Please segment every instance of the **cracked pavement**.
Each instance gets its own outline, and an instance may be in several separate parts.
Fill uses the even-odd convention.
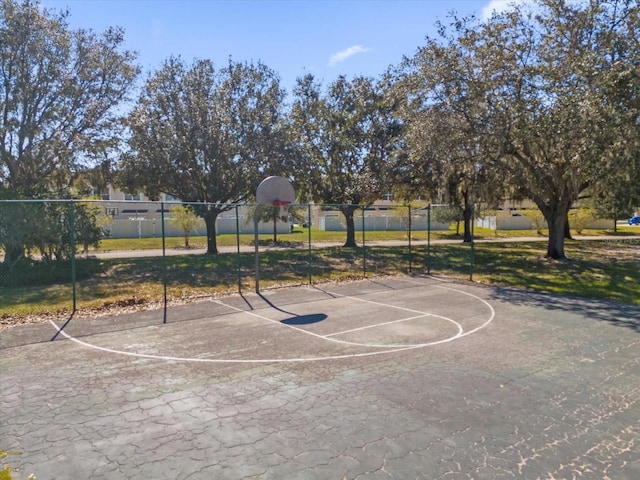
[[[116,317],[70,320],[63,331],[83,344],[61,335],[50,323],[16,327],[0,333],[0,449],[14,453],[1,459],[0,465],[10,464],[18,480],[34,473],[38,479],[424,479],[640,479],[640,307],[422,278],[400,277],[326,286],[300,287],[176,307],[162,325],[162,312],[150,311]],[[291,327],[281,322],[293,318],[314,320]],[[384,350],[384,345],[424,345],[414,348]],[[454,338],[458,327],[471,334]]]

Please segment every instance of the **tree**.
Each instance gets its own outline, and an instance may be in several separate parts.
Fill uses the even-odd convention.
[[[66,13],[56,14],[49,10],[40,11],[38,2],[30,0],[0,0],[0,102],[2,109],[0,120],[0,187],[13,190],[20,196],[30,197],[49,190],[62,190],[69,186],[79,171],[117,143],[119,136],[117,107],[127,98],[139,70],[134,64],[135,54],[122,49],[123,33],[121,29],[109,28],[100,36],[85,30],[69,31]]]
[[[75,254],[75,248],[81,245],[86,253],[89,246],[97,246],[103,234],[98,218],[102,210],[90,202],[60,201],[35,201],[13,201],[0,204],[0,245],[8,254],[3,263],[6,269],[11,270],[22,261],[25,252],[37,251],[44,262],[49,262],[68,260]],[[63,196],[69,197],[70,193]]]
[[[188,249],[189,247],[189,241],[190,235],[196,226],[197,222],[197,216],[192,206],[188,205],[173,205],[170,209],[171,216],[169,220],[170,225],[182,230],[184,239],[184,247]]]
[[[462,205],[461,213],[464,224],[464,242],[471,242],[473,204],[482,201],[493,205],[503,192],[503,179],[493,161],[491,136],[488,127],[486,93],[482,87],[482,63],[484,59],[473,54],[467,42],[455,36],[449,35],[445,27],[440,24],[439,33],[442,40],[431,39],[411,58],[404,60],[394,87],[394,94],[403,98],[397,113],[405,125],[406,154],[401,158],[398,182],[405,193],[416,196],[426,196],[433,201]],[[462,22],[456,25],[459,32],[466,23]]]
[[[199,202],[203,205],[194,205],[196,213],[204,218],[207,230],[207,254],[217,254],[215,222],[219,214],[252,197],[258,184],[264,177],[282,170],[287,161],[283,117],[284,92],[275,73],[260,63],[256,65],[230,61],[224,68],[216,69],[209,60],[198,60],[189,68],[178,58],[169,58],[158,71],[150,75],[128,120],[131,131],[130,146],[132,151],[121,161],[119,183],[130,191],[143,191],[151,198],[157,198],[162,191],[186,202]]]
[[[603,44],[607,46],[604,53],[606,61],[600,69],[600,88],[606,94],[610,129],[608,139],[610,146],[595,173],[599,178],[589,193],[594,208],[600,217],[612,218],[615,226],[618,219],[628,217],[640,203],[640,123],[640,70],[638,69],[640,25],[640,11],[637,7],[629,8],[634,2],[618,2],[625,8],[608,8],[603,12],[611,25],[621,24],[616,29],[603,29],[599,34]],[[601,175],[604,170],[607,174]]]
[[[587,226],[597,220],[595,213],[593,209],[585,205],[581,205],[579,208],[573,209],[569,212],[569,220],[573,229],[579,234],[581,234]]]
[[[600,182],[602,167],[618,172],[624,163],[615,161],[637,152],[638,124],[637,94],[638,90],[638,5],[634,2],[623,0],[594,0],[587,5],[563,0],[539,0],[530,11],[524,4],[514,4],[511,10],[494,16],[483,24],[458,19],[452,24],[456,34],[446,38],[442,53],[457,60],[453,65],[470,65],[465,69],[453,68],[458,81],[451,88],[443,87],[431,101],[433,105],[465,105],[458,100],[469,95],[482,100],[471,104],[482,108],[485,127],[481,137],[482,152],[518,196],[532,199],[544,216],[550,229],[546,257],[565,260],[564,241],[569,210],[582,193],[588,191]],[[475,118],[474,109],[465,106],[460,113]]]
[[[602,185],[599,185],[599,190],[592,199],[593,208],[598,218],[608,218],[613,219],[614,231],[617,231],[617,220],[628,218],[634,211],[634,207],[640,204],[640,190],[637,186],[640,181],[634,172],[628,172],[624,174],[615,176],[607,176]],[[638,165],[636,171],[640,171],[640,156],[639,154]],[[636,180],[634,184],[631,180],[634,176]]]
[[[421,209],[425,209],[427,206],[426,202],[414,200],[407,202],[402,205],[397,205],[393,207],[394,218],[397,218],[404,226],[407,232],[408,240],[413,229],[412,222],[413,222],[412,217],[414,217],[417,211]]]
[[[358,77],[349,82],[343,75],[332,83],[324,95],[321,91],[321,86],[311,74],[299,79],[294,92],[295,98],[291,113],[293,138],[303,168],[298,170],[298,185],[305,185],[314,201],[334,205],[345,217],[347,229],[346,247],[356,247],[354,212],[363,205],[369,204],[378,199],[388,186],[385,185],[385,171],[395,146],[394,142],[398,134],[397,125],[391,115],[392,108],[386,102],[381,85],[377,85],[370,79]]]
[[[628,141],[624,139],[631,129],[637,133],[638,109],[627,95],[620,103],[610,86],[616,77],[630,73],[638,63],[638,5],[624,1],[598,1],[582,6],[559,0],[549,0],[541,4],[542,10],[535,18],[527,17],[517,10],[513,14],[504,16],[497,22],[504,31],[500,41],[504,48],[518,47],[518,56],[511,56],[509,67],[519,64],[517,88],[503,89],[510,104],[508,112],[504,105],[495,108],[503,127],[500,134],[504,142],[503,166],[512,174],[522,192],[534,201],[543,213],[549,227],[548,258],[565,259],[564,242],[569,210],[581,195],[592,190],[602,183],[602,170],[614,176],[624,164],[616,161],[628,147]],[[519,45],[511,39],[514,32],[527,31],[526,35],[518,37]],[[631,83],[637,99],[638,83],[637,79]],[[629,62],[627,66],[616,67],[618,61]]]
[[[282,206],[284,207],[277,206],[257,205],[248,208],[247,213],[247,218],[244,224],[254,226],[254,219],[257,211],[258,217],[258,221],[271,223],[273,227],[272,234],[273,232],[273,242],[277,243],[278,239],[277,234],[277,221],[288,222],[289,218],[289,206]]]
[[[38,1],[0,0],[0,199],[43,198],[72,198],[70,187],[75,178],[99,159],[103,160],[118,143],[120,136],[118,107],[126,100],[139,70],[134,63],[135,55],[123,49],[123,31],[116,28],[110,28],[100,35],[84,30],[69,30],[66,14],[40,9]],[[51,247],[54,236],[60,239],[60,232],[53,234],[51,229],[64,223],[66,214],[64,209],[25,204],[20,206],[11,203],[0,216],[11,219],[11,223],[0,226],[0,241],[5,253],[4,264],[13,265],[23,259],[26,247],[42,246],[44,259],[66,255],[65,248]],[[47,210],[47,226],[34,223],[43,209]],[[99,226],[87,224],[83,227],[91,239]],[[46,231],[54,235],[45,239]],[[89,220],[95,216],[88,215],[82,218]]]
[[[458,205],[444,205],[440,206],[430,206],[432,221],[448,225],[455,223],[456,225],[456,235],[459,235],[459,230],[460,222],[465,220],[465,209]]]

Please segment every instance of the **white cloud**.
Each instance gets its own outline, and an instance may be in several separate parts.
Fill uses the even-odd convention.
[[[367,52],[371,50],[360,45],[354,45],[331,56],[328,63],[329,66],[332,66],[338,63],[342,62],[356,54],[363,53]]]
[[[483,8],[481,14],[481,19],[484,20],[491,18],[493,11],[500,13],[510,9],[510,7],[514,5],[514,0],[491,0],[488,5]]]

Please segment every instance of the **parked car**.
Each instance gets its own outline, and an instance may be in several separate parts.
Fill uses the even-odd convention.
[[[628,224],[631,225],[640,225],[640,216],[633,216],[628,220]]]

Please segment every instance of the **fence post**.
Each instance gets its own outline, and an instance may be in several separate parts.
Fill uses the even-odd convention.
[[[412,217],[411,206],[410,204],[407,206],[408,210],[408,238],[409,258],[409,273],[412,273]]]
[[[308,216],[307,220],[308,232],[308,253],[309,251],[308,260],[309,272],[308,270],[309,278],[309,285],[313,284],[312,283],[312,265],[313,261],[312,254],[312,246],[311,227],[312,223],[311,212],[311,204],[307,204],[307,212]]]
[[[70,238],[71,248],[71,260],[72,294],[72,313],[76,313],[76,299],[77,301],[76,292],[76,280],[77,276],[76,267],[76,249],[75,226],[75,214],[74,201],[70,200],[69,217]]]
[[[365,207],[364,205],[360,208],[362,208],[362,236],[363,258],[363,275],[366,279],[367,270],[366,269],[366,250],[365,229]]]
[[[430,244],[431,222],[431,204],[429,204],[427,208],[427,274],[430,274],[431,263],[430,252]]]
[[[470,271],[469,280],[471,281],[473,280],[475,253],[474,229],[475,219],[475,205],[471,205],[471,248]]]
[[[236,253],[237,261],[238,288],[238,293],[242,294],[241,268],[240,242],[239,222],[238,211],[238,204],[235,205],[236,229],[236,235],[237,255]]]
[[[162,244],[162,254],[163,276],[163,324],[167,324],[167,273],[166,250],[165,220],[165,211],[164,202],[161,202],[161,222]]]

